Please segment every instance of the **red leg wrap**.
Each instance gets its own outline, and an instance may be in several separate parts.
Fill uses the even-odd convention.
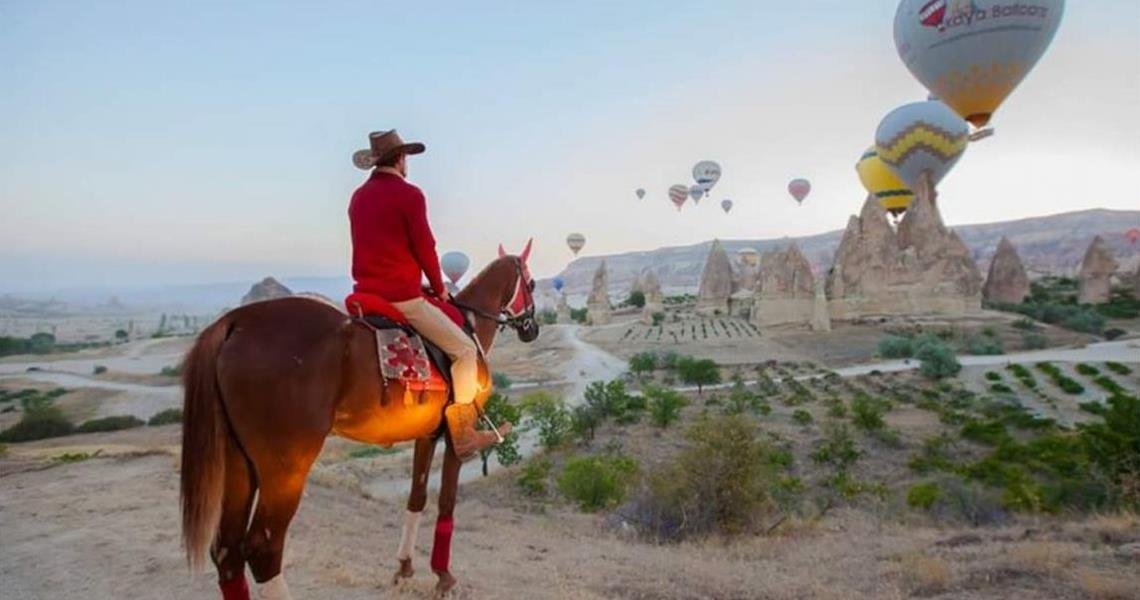
[[[453,518],[449,517],[444,518],[442,517],[437,520],[430,564],[433,571],[440,572],[449,572],[450,552],[451,540],[454,527]]]
[[[223,600],[251,600],[247,582],[244,573],[229,581],[219,583]]]

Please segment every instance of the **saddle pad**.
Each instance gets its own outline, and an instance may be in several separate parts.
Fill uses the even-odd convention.
[[[431,364],[420,336],[410,334],[401,329],[382,329],[375,332],[382,375],[387,379],[400,380],[406,382],[423,382],[429,379],[431,372]]]

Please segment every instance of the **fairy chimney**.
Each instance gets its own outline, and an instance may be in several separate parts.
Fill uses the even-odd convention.
[[[568,304],[565,292],[562,292],[559,297],[556,307],[556,323],[570,323],[572,320],[570,308]]]
[[[701,277],[697,297],[696,311],[702,315],[727,314],[729,308],[728,301],[733,292],[733,275],[731,262],[725,250],[719,240],[714,240],[709,252]]]
[[[820,332],[827,332],[831,331],[831,323],[828,303],[825,293],[825,287],[822,279],[816,279],[814,289],[813,311],[811,327],[813,331]]]
[[[266,277],[261,281],[253,285],[247,293],[241,298],[241,304],[244,305],[256,302],[274,299],[293,295],[293,292],[272,277]]]
[[[751,322],[759,327],[785,324],[810,324],[813,319],[815,296],[815,280],[810,263],[794,243],[785,250],[769,250],[762,255],[759,269],[760,275],[751,314]]]
[[[1101,236],[1097,235],[1090,244],[1085,254],[1079,273],[1079,302],[1083,304],[1099,304],[1108,302],[1111,294],[1111,278],[1118,265],[1107,245]]]
[[[640,285],[640,289],[645,297],[645,304],[642,310],[641,321],[646,324],[653,324],[653,314],[663,313],[663,296],[659,280],[655,272],[647,268],[637,280]]]
[[[1006,237],[1002,237],[992,260],[983,290],[983,296],[989,303],[1004,304],[1019,304],[1030,294],[1030,282],[1018,253],[1013,245]]]
[[[609,324],[612,319],[610,302],[608,293],[609,287],[609,280],[606,262],[603,258],[594,274],[592,288],[587,300],[587,323],[591,325],[602,325]]]

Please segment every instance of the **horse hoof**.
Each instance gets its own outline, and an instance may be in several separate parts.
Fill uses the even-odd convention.
[[[409,579],[413,577],[415,572],[414,567],[413,569],[411,559],[400,559],[400,566],[393,578],[393,585],[397,585],[401,579]]]
[[[437,572],[439,579],[435,587],[435,598],[442,598],[448,594],[457,584],[457,579],[448,572]]]

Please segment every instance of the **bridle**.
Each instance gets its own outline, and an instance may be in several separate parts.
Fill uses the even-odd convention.
[[[510,300],[506,304],[497,314],[452,299],[453,304],[462,310],[468,311],[496,323],[501,331],[508,327],[518,330],[536,323],[535,316],[535,306],[533,298],[535,283],[530,277],[525,266],[521,260],[514,258],[516,274],[515,288]]]

